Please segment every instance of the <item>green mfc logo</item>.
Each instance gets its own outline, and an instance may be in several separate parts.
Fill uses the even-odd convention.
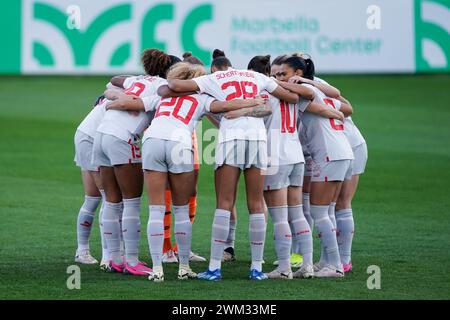
[[[450,71],[450,0],[415,0],[414,6],[415,20],[415,41],[416,71],[421,72],[435,72]]]
[[[191,51],[206,63],[210,63],[210,52],[212,47],[218,46],[233,55],[232,40],[243,33],[233,32],[233,21],[241,19],[263,19],[267,13],[249,10],[242,12],[235,9],[235,3],[230,1],[192,0],[147,1],[135,0],[12,0],[3,6],[0,28],[5,31],[2,35],[2,50],[0,54],[0,73],[53,74],[85,74],[100,74],[128,72],[135,73],[140,72],[140,54],[144,48],[159,48],[178,55],[184,51]],[[398,58],[410,53],[416,55],[405,69],[412,72],[441,72],[450,71],[450,0],[402,0],[408,12],[404,14],[399,13],[398,22],[413,32],[414,44],[410,43],[404,39],[413,39],[408,35],[400,35],[393,30],[381,28],[378,32],[385,38],[397,37],[399,42],[405,40],[405,47],[401,55],[395,55],[393,47],[385,48],[385,57],[394,56]],[[305,6],[311,6],[312,13],[317,6],[313,0],[304,0]],[[258,36],[252,32],[242,43],[246,45]],[[343,17],[352,9],[350,5],[341,7]],[[371,34],[364,34],[364,29],[352,31],[356,34],[370,38]],[[259,4],[258,0],[248,0],[245,4],[250,7]],[[292,41],[281,34],[276,34],[274,39]],[[240,63],[248,58],[242,55],[233,60]],[[333,30],[328,30],[325,36],[336,37]],[[327,59],[336,58],[336,56],[318,56],[317,59]],[[397,71],[394,61],[387,70]],[[383,2],[380,3],[381,17],[383,17]],[[354,68],[349,66],[347,72],[351,72]],[[321,19],[321,14],[315,18]],[[345,54],[340,57],[345,60]]]
[[[106,73],[123,70],[135,71],[139,69],[139,56],[144,48],[157,48],[172,52],[191,51],[206,63],[210,62],[210,50],[200,47],[196,40],[197,29],[204,23],[211,21],[213,12],[210,4],[190,1],[190,5],[179,9],[181,2],[161,3],[142,1],[130,1],[126,2],[118,0],[109,1],[103,0],[94,1],[52,0],[22,0],[21,11],[22,22],[21,29],[21,71],[29,73]],[[176,48],[168,47],[166,42],[177,36]],[[161,29],[161,24],[167,27]]]

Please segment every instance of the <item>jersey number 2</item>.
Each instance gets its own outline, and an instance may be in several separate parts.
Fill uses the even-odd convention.
[[[331,126],[334,130],[340,131],[344,130],[344,125],[342,124],[336,124],[335,119],[329,119]],[[333,100],[326,98],[323,99],[325,103],[335,109],[337,108],[335,106]]]

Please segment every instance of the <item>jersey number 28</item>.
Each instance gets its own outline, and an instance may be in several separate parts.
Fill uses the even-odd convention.
[[[227,101],[228,101],[241,98],[248,99],[256,97],[258,92],[256,84],[252,82],[248,81],[231,81],[222,84],[221,89],[224,91],[228,90],[229,88],[233,91],[227,95],[226,100]]]

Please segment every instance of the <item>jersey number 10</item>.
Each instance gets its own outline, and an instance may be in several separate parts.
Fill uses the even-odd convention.
[[[280,101],[281,115],[281,132],[284,133],[294,133],[296,128],[296,108],[294,104],[292,120],[291,122],[290,106],[287,102],[283,101]]]

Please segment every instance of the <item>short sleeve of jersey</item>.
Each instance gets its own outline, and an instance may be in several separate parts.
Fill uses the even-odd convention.
[[[129,88],[134,81],[136,81],[136,77],[129,77],[125,79],[123,83],[123,88],[125,89]]]
[[[258,73],[257,74],[259,79],[258,80],[263,84],[263,88],[261,89],[265,89],[267,92],[271,93],[276,89],[278,85],[273,79],[266,76],[262,74]]]
[[[152,111],[156,109],[161,99],[160,99],[161,97],[157,95],[149,95],[151,96],[146,96],[142,98],[142,99],[146,113]]]
[[[210,80],[210,75],[204,75],[193,79],[192,80],[196,82],[196,83],[199,88],[199,93],[207,93],[211,79]]]

